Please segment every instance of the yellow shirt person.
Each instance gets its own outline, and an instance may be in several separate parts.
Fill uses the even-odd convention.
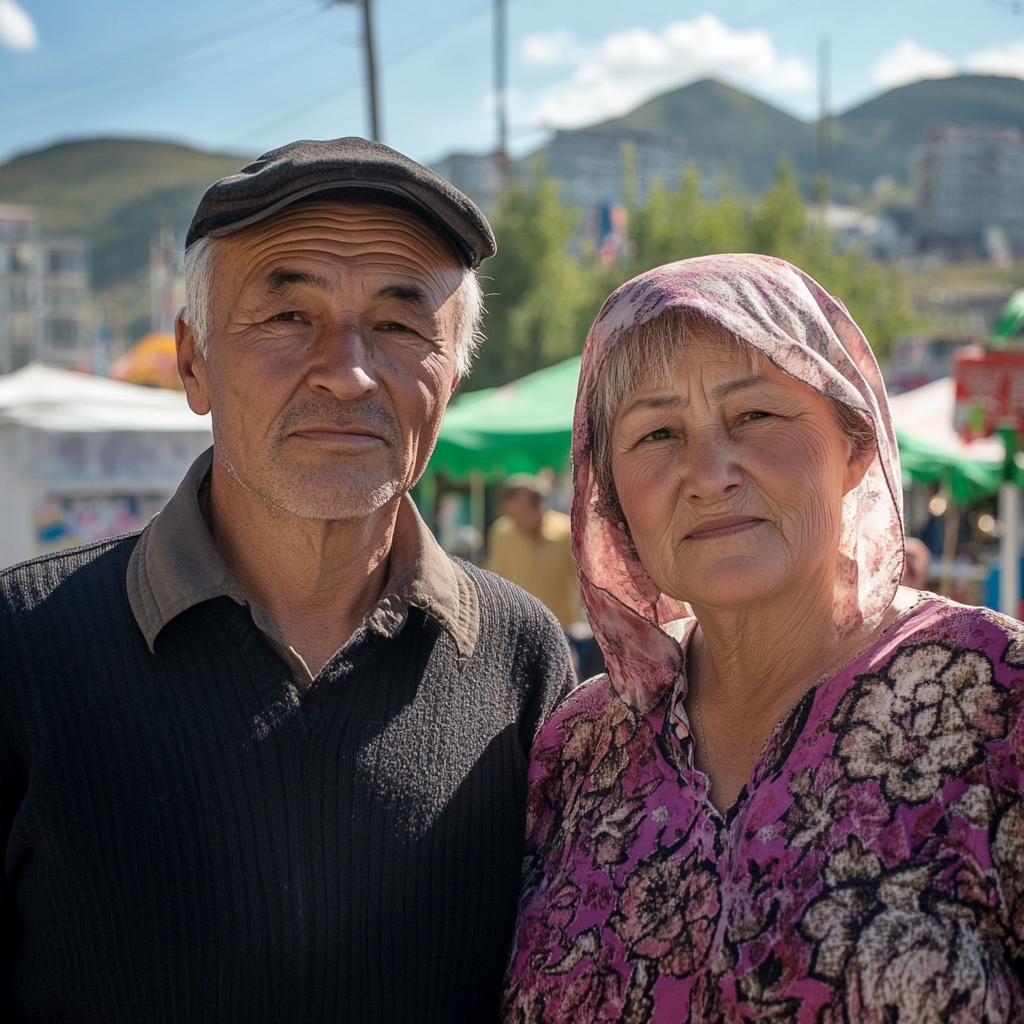
[[[520,586],[547,606],[565,629],[583,618],[576,570],[571,550],[570,517],[555,510],[543,510],[548,488],[543,480],[525,475],[509,477],[503,489],[500,509],[503,514],[490,528],[485,568]]]

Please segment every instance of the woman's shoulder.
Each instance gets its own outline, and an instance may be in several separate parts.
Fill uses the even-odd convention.
[[[896,627],[901,643],[940,642],[952,648],[969,648],[996,655],[999,661],[1009,667],[1024,668],[1024,622],[986,607],[965,605],[936,594],[924,592]]]

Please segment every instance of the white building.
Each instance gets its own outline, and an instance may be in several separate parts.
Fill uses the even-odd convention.
[[[915,229],[920,247],[948,249],[955,255],[988,255],[994,258],[1004,254],[995,250],[1009,246],[1018,252],[1024,251],[1024,139],[1017,128],[967,127],[950,127],[931,128],[924,144],[914,153],[912,169],[916,187]]]
[[[91,354],[85,323],[87,285],[86,247],[83,239],[46,237],[42,234],[37,215],[30,207],[0,205],[0,373],[10,372],[34,360],[69,368],[86,368]]]

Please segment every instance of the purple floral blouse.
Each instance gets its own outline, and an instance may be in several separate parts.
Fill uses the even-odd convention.
[[[533,752],[524,886],[502,1013],[505,1022],[800,1022],[865,1024],[1020,1021],[1024,1015],[1020,970],[1024,953],[1024,714],[1024,624],[927,594],[862,656],[808,693],[774,731],[743,792],[723,817],[707,799],[707,778],[695,768],[690,730],[675,727],[683,683],[645,713],[621,699],[604,675],[573,691],[538,734]]]

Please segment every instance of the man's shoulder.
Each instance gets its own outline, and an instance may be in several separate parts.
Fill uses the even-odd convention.
[[[554,644],[560,650],[566,643],[563,631],[556,618],[544,604],[517,585],[489,571],[457,558],[452,559],[466,573],[478,596],[480,609],[481,643],[492,650],[507,644],[523,649]]]
[[[0,617],[25,615],[59,592],[69,600],[89,601],[114,588],[126,589],[125,576],[129,559],[139,537],[138,532],[40,556],[0,571]]]

